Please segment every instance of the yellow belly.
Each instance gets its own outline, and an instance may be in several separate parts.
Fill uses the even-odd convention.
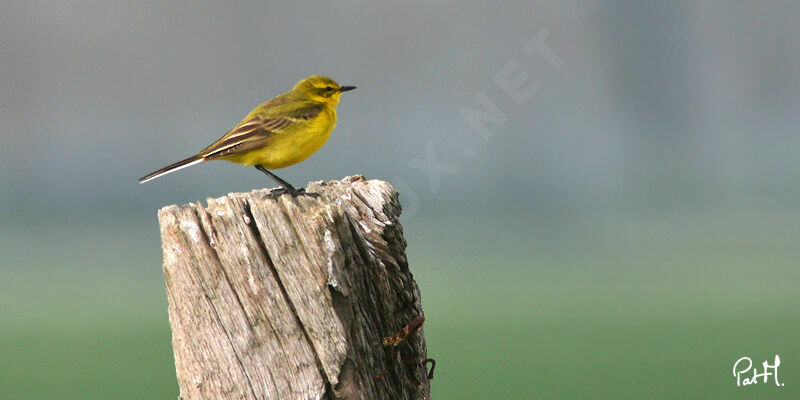
[[[335,111],[331,110],[322,113],[316,118],[308,123],[277,135],[270,140],[267,145],[262,148],[224,158],[225,160],[249,166],[260,165],[268,169],[280,169],[298,163],[308,158],[325,144],[336,123]]]

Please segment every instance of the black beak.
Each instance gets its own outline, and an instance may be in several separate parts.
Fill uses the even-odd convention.
[[[357,86],[342,86],[339,90],[340,92],[344,92],[349,91],[357,88],[355,87]]]

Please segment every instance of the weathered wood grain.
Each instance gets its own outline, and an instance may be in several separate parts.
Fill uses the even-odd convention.
[[[421,362],[427,354],[422,329],[396,347],[383,347],[382,338],[393,335],[422,313],[419,290],[408,268],[402,229],[398,221],[401,210],[397,192],[387,183],[357,176],[334,182],[310,184],[307,190],[319,196],[300,196],[294,201],[287,195],[274,195],[265,189],[208,200],[207,208],[198,203],[164,207],[159,211],[167,292],[177,375],[183,399],[426,399],[430,397],[426,371]]]

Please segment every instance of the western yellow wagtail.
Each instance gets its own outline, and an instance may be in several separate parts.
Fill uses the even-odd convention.
[[[339,102],[342,93],[357,88],[353,86],[342,86],[328,77],[313,75],[300,81],[289,91],[261,104],[254,109],[234,128],[198,154],[158,170],[139,179],[140,184],[174,171],[207,161],[220,159],[251,166],[268,175],[294,196],[300,192],[287,182],[268,170],[283,168],[305,160],[324,145],[335,126],[337,118],[335,107]]]

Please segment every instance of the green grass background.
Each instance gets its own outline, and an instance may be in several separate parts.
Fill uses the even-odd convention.
[[[799,213],[706,212],[701,214],[564,216],[541,213],[482,216],[414,216],[404,223],[411,267],[420,286],[427,319],[424,327],[429,353],[438,362],[431,390],[436,399],[562,399],[585,398],[616,399],[800,399],[800,254]],[[0,297],[0,399],[175,399],[177,395],[161,269],[158,232],[154,216],[151,220],[59,220],[49,224],[6,225],[0,231],[2,258]],[[750,356],[756,364],[780,354],[779,380],[786,385],[763,384],[737,388],[731,370],[738,357]]]

